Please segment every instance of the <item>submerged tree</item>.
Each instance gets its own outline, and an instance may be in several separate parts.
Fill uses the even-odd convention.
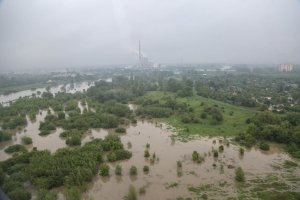
[[[122,167],[120,165],[116,165],[115,170],[115,174],[118,175],[122,175]]]
[[[235,180],[239,182],[244,182],[245,181],[245,177],[243,169],[240,167],[238,167],[235,172]]]
[[[130,175],[137,175],[137,167],[135,166],[131,166],[130,171]]]
[[[128,193],[124,198],[124,200],[137,200],[137,195],[135,187],[132,185],[130,185]]]

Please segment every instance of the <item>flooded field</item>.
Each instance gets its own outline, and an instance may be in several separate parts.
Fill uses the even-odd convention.
[[[130,160],[111,164],[111,176],[104,178],[99,176],[95,178],[89,189],[84,195],[85,200],[91,197],[94,199],[121,199],[127,194],[129,185],[134,185],[137,190],[143,186],[146,190],[145,194],[140,195],[140,199],[150,200],[151,199],[175,199],[179,197],[194,197],[188,189],[191,186],[223,184],[224,186],[221,192],[214,191],[211,195],[218,199],[223,199],[224,196],[235,197],[237,192],[234,179],[235,168],[240,166],[245,170],[247,180],[254,179],[258,176],[276,175],[281,177],[283,172],[273,167],[276,165],[281,165],[283,161],[292,159],[288,155],[280,151],[279,146],[272,146],[270,151],[266,153],[254,148],[245,151],[244,157],[240,155],[238,146],[231,144],[228,146],[224,144],[224,138],[209,138],[205,137],[196,139],[188,142],[183,142],[172,139],[172,132],[165,127],[158,127],[156,123],[146,122],[139,121],[136,126],[131,126],[127,129],[127,133],[121,137],[123,143],[128,149],[128,142],[133,155]],[[144,152],[147,143],[151,145],[149,149],[151,156],[154,152],[156,156],[155,162],[151,164],[150,159],[144,158]],[[206,159],[201,164],[195,163],[192,159],[192,152],[196,150]],[[219,154],[218,158],[214,158],[212,154],[212,149],[218,149],[220,145],[224,145],[224,151]],[[122,165],[123,176],[115,176],[114,171],[116,164]],[[138,170],[138,175],[134,176],[129,176],[129,170],[132,165],[136,166]],[[150,172],[146,174],[143,171],[143,165],[150,165]],[[177,161],[182,161],[182,169],[177,169]],[[300,189],[297,185],[291,185],[295,190],[299,191]],[[300,178],[300,171],[298,170],[294,173]]]
[[[285,182],[290,191],[300,191],[299,183],[300,179],[300,169],[298,168],[292,171],[286,170],[282,167],[285,160],[292,160],[290,156],[282,151],[278,145],[271,145],[270,151],[262,151],[256,148],[246,149],[244,155],[240,155],[240,146],[234,144],[228,139],[221,137],[205,137],[195,138],[186,142],[173,138],[174,130],[165,124],[154,121],[138,121],[138,123],[127,127],[127,134],[120,134],[123,145],[132,152],[132,158],[128,160],[114,163],[110,163],[110,177],[100,177],[98,174],[89,185],[86,191],[83,195],[83,199],[121,199],[127,194],[129,185],[133,185],[138,192],[141,187],[145,191],[139,195],[139,199],[149,200],[156,199],[176,199],[180,197],[198,198],[200,189],[201,192],[205,187],[205,194],[214,199],[224,199],[224,197],[237,197],[238,193],[237,184],[235,180],[235,168],[242,167],[245,172],[247,182],[254,182],[258,180],[270,177],[276,177],[276,180]],[[27,126],[17,131],[14,135],[12,141],[0,143],[0,160],[4,160],[12,156],[5,153],[4,149],[13,144],[21,144],[21,137],[28,136],[32,138],[33,144],[26,146],[30,151],[34,146],[39,150],[47,149],[54,153],[58,148],[66,147],[65,140],[59,137],[60,133],[63,132],[63,128],[58,128],[50,134],[46,136],[39,136],[39,124],[43,121],[47,114],[46,110],[39,112],[35,121],[30,121],[27,116]],[[82,145],[96,138],[103,138],[113,131],[102,129],[89,129],[83,136],[82,141]],[[193,162],[192,157],[193,151],[197,151],[204,159],[201,163]],[[122,176],[115,175],[114,170],[117,164],[121,165],[122,169]],[[129,169],[134,165],[138,170],[138,174],[134,176],[130,176]],[[151,156],[148,158],[144,158],[144,152],[147,144],[151,145],[148,149]],[[77,102],[82,114],[84,109],[88,109],[88,105]],[[143,168],[147,164],[151,170],[147,173],[143,173]],[[130,109],[135,110],[135,105],[129,104]],[[214,150],[219,152],[216,158],[213,154]],[[177,166],[178,161],[182,162],[182,167]],[[292,177],[294,181],[291,182],[285,181]],[[219,151],[220,146],[224,147],[224,151]],[[155,152],[155,160],[150,158]],[[60,199],[64,199],[62,193],[60,193]]]
[[[61,85],[54,86],[50,88],[49,92],[50,92],[55,95],[56,93],[60,92],[73,93],[78,92],[82,92],[86,90],[90,87],[94,85],[94,82],[93,82],[83,81],[85,82],[71,84]],[[6,105],[8,102],[16,100],[21,97],[25,97],[34,95],[39,96],[42,94],[42,93],[47,91],[46,88],[37,88],[39,89],[31,90],[26,90],[6,95],[0,95],[0,104]]]
[[[4,151],[7,147],[16,144],[22,144],[22,137],[27,136],[32,138],[32,144],[26,146],[28,150],[32,150],[34,146],[39,150],[49,150],[50,152],[54,152],[58,149],[67,146],[64,139],[61,138],[60,135],[64,130],[61,128],[57,128],[48,135],[42,136],[39,135],[40,131],[39,130],[40,123],[44,121],[48,111],[46,110],[41,110],[36,116],[36,120],[31,121],[27,115],[27,125],[23,128],[12,133],[12,140],[10,141],[0,143],[0,161],[6,160],[8,158],[12,156]],[[108,131],[103,129],[89,129],[84,135],[82,139],[82,145],[96,138],[104,138],[108,133]],[[88,109],[88,105],[82,105],[81,102],[77,102],[82,114],[84,109]],[[53,114],[54,111],[50,108]]]

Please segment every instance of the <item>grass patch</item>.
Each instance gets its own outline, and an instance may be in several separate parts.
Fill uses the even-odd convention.
[[[298,167],[298,164],[292,161],[286,160],[285,161],[283,165],[285,169],[286,167],[288,169]]]
[[[247,108],[233,105],[219,101],[206,98],[199,96],[194,96],[190,97],[186,97],[182,98],[178,97],[175,100],[181,103],[185,103],[189,105],[193,108],[195,117],[201,121],[198,123],[186,123],[182,122],[182,117],[179,113],[163,119],[178,130],[178,134],[182,136],[193,135],[218,136],[232,136],[236,135],[241,132],[245,131],[247,127],[245,122],[247,118],[252,117],[257,111]],[[206,119],[201,119],[201,114],[207,106],[217,106],[222,110],[223,120],[221,123],[216,124],[212,124],[210,120]],[[174,94],[155,91],[147,93],[144,97],[147,99],[158,100],[163,103],[166,97],[176,98]]]

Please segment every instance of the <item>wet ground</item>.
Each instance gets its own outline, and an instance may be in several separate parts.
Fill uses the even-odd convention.
[[[97,175],[89,185],[87,190],[83,195],[83,199],[121,199],[127,194],[129,185],[134,185],[138,192],[140,187],[145,187],[145,193],[139,195],[139,199],[149,200],[158,199],[175,199],[179,197],[195,197],[195,194],[190,192],[188,188],[192,186],[206,185],[222,185],[222,192],[213,191],[213,199],[223,199],[224,196],[231,197],[235,197],[238,193],[235,180],[235,168],[240,166],[244,169],[247,181],[248,180],[269,176],[267,175],[277,176],[283,180],[286,175],[286,171],[273,166],[281,166],[285,160],[292,160],[289,155],[282,151],[278,145],[271,145],[271,150],[266,152],[255,148],[247,149],[242,157],[239,152],[240,147],[232,143],[227,146],[227,140],[222,137],[218,138],[203,137],[184,142],[173,138],[174,131],[166,125],[158,122],[142,121],[138,121],[138,124],[127,126],[127,133],[120,135],[124,146],[131,151],[133,155],[131,159],[110,164],[110,176],[104,178]],[[33,145],[28,145],[28,150],[35,146],[39,150],[47,149],[54,153],[59,148],[66,146],[65,141],[58,136],[63,131],[60,127],[52,133],[46,136],[39,136],[39,124],[47,116],[47,111],[42,111],[37,115],[37,119],[32,123],[28,118],[28,123],[26,127],[16,132],[12,141],[6,142],[0,144],[0,160],[4,160],[11,156],[3,152],[5,148],[13,144],[20,144],[22,136],[27,136],[31,137],[33,141]],[[102,129],[91,129],[83,136],[82,143],[83,144],[95,138],[104,138],[110,131]],[[144,158],[144,152],[147,142],[150,146],[149,151],[151,155],[155,152],[156,158],[152,164],[149,159]],[[192,160],[192,151],[198,151],[205,160],[201,163],[197,163]],[[121,164],[123,173],[123,176],[115,176],[114,171],[116,164]],[[129,170],[132,165],[136,166],[139,173],[135,176],[129,176]],[[213,150],[218,150],[220,145],[224,145],[224,151],[219,153],[217,159],[213,155]],[[299,168],[294,171],[289,173],[300,180],[300,171]],[[290,190],[296,191],[300,191],[299,184],[290,184]],[[151,168],[149,173],[143,173],[143,165],[147,165]],[[82,112],[88,106],[77,103]],[[177,168],[177,161],[182,161],[182,168]],[[134,110],[134,106],[130,104],[129,107]]]
[[[140,187],[145,187],[146,192],[138,198],[147,200],[154,199],[175,199],[179,197],[194,197],[188,190],[188,186],[193,186],[215,184],[222,184],[226,183],[226,189],[222,193],[226,196],[236,196],[236,190],[234,177],[236,167],[240,166],[244,169],[247,178],[254,178],[258,176],[265,176],[269,174],[280,174],[281,172],[275,169],[272,165],[277,165],[286,160],[292,159],[280,150],[278,146],[271,146],[271,150],[267,153],[254,148],[245,151],[244,156],[240,156],[238,146],[231,144],[228,146],[224,144],[224,138],[211,138],[205,137],[186,142],[175,140],[170,137],[173,133],[164,126],[162,128],[158,123],[144,122],[139,121],[136,126],[130,126],[127,130],[127,134],[121,136],[122,141],[126,147],[130,141],[133,155],[131,159],[127,161],[118,162],[122,167],[123,171],[123,176],[116,176],[114,173],[114,168],[117,163],[111,164],[111,176],[104,178],[99,176],[95,178],[89,189],[84,196],[87,200],[90,196],[94,199],[121,199],[127,194],[129,185],[133,184],[138,191]],[[147,143],[151,144],[149,150],[151,154],[155,153],[158,159],[152,165],[149,159],[144,159],[144,152]],[[197,151],[206,159],[201,164],[195,163],[192,159],[192,151]],[[218,158],[213,158],[212,149],[218,149],[220,145],[224,145],[224,151],[219,154]],[[138,169],[138,176],[129,176],[129,168],[134,164]],[[150,165],[150,172],[147,174],[143,173],[143,165]],[[177,169],[177,161],[182,161],[182,169]],[[216,196],[214,198],[223,200],[223,196]],[[297,175],[300,176],[298,169]]]
[[[85,91],[90,87],[94,85],[94,82],[83,81],[85,82],[71,84],[61,85],[54,86],[50,88],[49,92],[50,92],[54,95],[59,92],[73,93],[77,92],[81,92]],[[33,94],[37,96],[40,96],[42,93],[47,91],[46,88],[37,88],[39,89],[31,90],[26,90],[9,94],[7,95],[0,95],[0,104],[7,105],[8,102],[16,100],[21,97],[23,97],[32,96]]]
[[[50,152],[54,152],[58,149],[67,146],[64,139],[60,138],[59,134],[65,131],[61,128],[56,128],[56,130],[51,132],[49,135],[41,136],[38,134],[40,133],[39,128],[40,122],[43,122],[47,114],[47,110],[41,110],[36,116],[36,120],[31,121],[27,115],[27,125],[19,130],[12,131],[12,140],[5,142],[0,142],[0,161],[5,160],[13,155],[7,154],[4,150],[9,146],[16,144],[22,144],[22,137],[27,136],[31,138],[33,143],[29,145],[26,145],[27,149],[30,150],[35,147],[39,150],[49,150]],[[104,138],[108,133],[108,131],[103,129],[89,129],[83,136],[82,141],[82,145],[90,141],[95,138]],[[82,114],[84,109],[88,109],[88,105],[82,105],[81,102],[77,102]],[[50,107],[52,114],[54,112]]]

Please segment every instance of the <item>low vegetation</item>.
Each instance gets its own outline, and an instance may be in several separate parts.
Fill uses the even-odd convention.
[[[245,182],[245,175],[243,169],[240,167],[238,167],[235,171],[235,180],[239,182]]]
[[[270,148],[269,144],[268,144],[265,142],[261,142],[259,145],[259,147],[261,150],[268,151]]]
[[[129,173],[131,174],[129,175],[135,176],[133,175],[137,175],[137,167],[135,166],[131,166],[130,169]]]
[[[99,172],[100,170],[100,175],[103,176],[109,176],[110,168],[106,163],[102,163],[104,164],[101,164],[99,168],[100,168]]]
[[[248,126],[246,131],[238,135],[235,139],[237,141],[241,144],[250,147],[260,141],[259,147],[263,150],[269,150],[269,145],[265,141],[275,142],[280,143],[287,144],[286,148],[289,153],[296,158],[300,157],[300,134],[299,130],[300,125],[300,121],[294,119],[300,119],[300,114],[293,113],[286,115],[280,116],[275,114],[266,112],[262,112],[247,120]]]
[[[128,194],[123,198],[126,200],[137,200],[137,195],[136,190],[134,186],[130,185],[129,189],[128,190]]]
[[[148,173],[149,171],[149,166],[146,165],[143,167],[143,171],[144,173]]]
[[[32,144],[32,138],[31,138],[27,136],[23,136],[21,139],[22,143],[25,145],[27,145]]]
[[[11,135],[8,133],[1,131],[0,132],[0,142],[7,141],[11,140]]]
[[[25,152],[9,159],[8,159],[0,164],[5,174],[9,174],[10,176],[5,178],[3,185],[4,192],[12,199],[19,199],[14,196],[17,194],[27,194],[27,190],[23,186],[25,181],[29,181],[38,189],[49,189],[62,186],[74,187],[78,187],[83,185],[87,182],[91,181],[92,177],[99,173],[104,176],[109,175],[109,166],[103,162],[103,153],[108,152],[113,152],[124,149],[119,137],[113,135],[109,135],[104,140],[96,139],[80,147],[74,148],[64,148],[57,150],[53,155],[48,151],[37,151]],[[25,148],[21,145],[17,145],[10,148],[10,149],[19,150]],[[20,178],[15,179],[16,175]]]
[[[25,146],[18,144],[14,144],[16,145],[12,145],[7,148],[4,150],[6,153],[11,153],[9,154],[21,152],[26,153],[27,151],[26,147],[23,147]]]
[[[115,174],[120,176],[121,174],[122,176],[122,167],[120,165],[116,165],[115,170]]]

